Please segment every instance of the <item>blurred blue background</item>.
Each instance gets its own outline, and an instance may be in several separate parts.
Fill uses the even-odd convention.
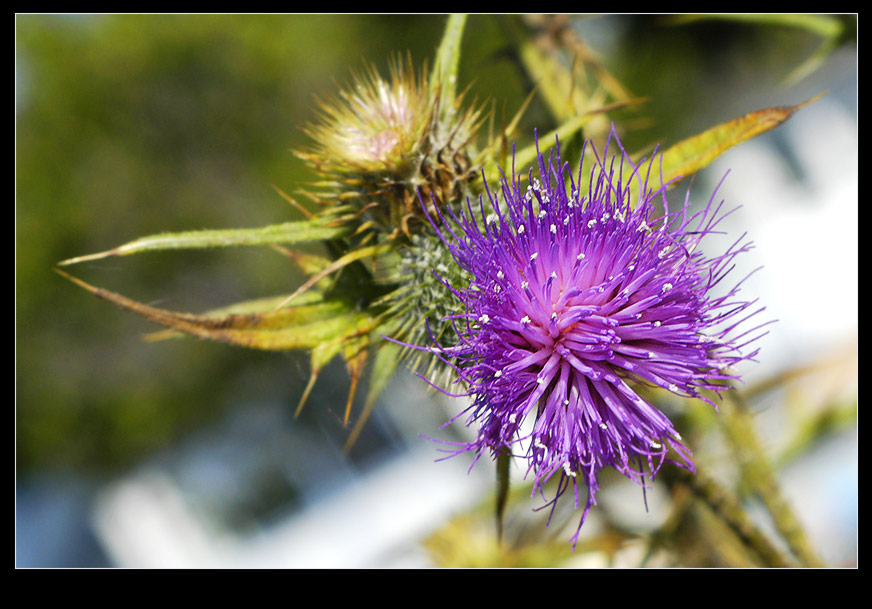
[[[301,126],[314,118],[315,96],[329,97],[369,60],[384,72],[391,54],[409,52],[417,65],[432,60],[446,17],[425,15],[126,15],[16,16],[16,564],[20,567],[393,567],[440,565],[419,541],[491,493],[492,470],[484,462],[467,475],[469,459],[435,463],[436,446],[418,435],[462,435],[465,430],[437,430],[459,406],[424,391],[421,383],[401,371],[348,457],[341,452],[348,431],[341,422],[348,382],[338,362],[324,371],[301,417],[292,417],[309,372],[301,354],[262,353],[194,340],[144,342],[141,335],[155,328],[88,295],[51,271],[61,259],[109,249],[139,236],[163,231],[265,225],[300,217],[272,188],[289,192],[313,177],[290,151],[306,141]],[[787,455],[795,417],[856,401],[857,245],[857,102],[856,22],[845,16],[847,38],[809,77],[788,86],[783,79],[819,47],[819,38],[804,29],[712,20],[680,25],[658,16],[603,16],[572,21],[584,41],[632,94],[649,99],[638,116],[628,115],[626,145],[632,151],[656,141],[670,144],[720,122],[767,106],[796,104],[826,89],[829,93],[778,128],[727,153],[695,179],[692,196],[704,200],[729,168],[720,196],[743,209],[730,217],[730,235],[748,231],[757,248],[737,274],[765,265],[745,286],[779,322],[761,342],[760,364],[746,367],[749,385],[798,366],[814,366],[814,376],[779,384],[757,403],[761,433],[774,455]],[[264,249],[157,253],[81,264],[73,272],[89,282],[163,308],[197,312],[255,297],[285,293],[301,280],[282,257]],[[857,449],[855,424],[849,421],[822,435],[802,457],[786,459],[780,472],[788,494],[828,565],[854,566],[856,558]],[[528,92],[497,16],[472,16],[463,43],[461,80],[480,101],[496,99],[498,115],[514,116]],[[522,123],[522,134],[551,127],[546,107],[535,98]]]

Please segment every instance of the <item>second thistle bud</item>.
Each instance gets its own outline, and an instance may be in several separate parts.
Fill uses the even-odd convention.
[[[372,222],[377,229],[392,238],[413,233],[418,227],[428,224],[421,206],[421,199],[429,208],[434,203],[439,206],[461,201],[466,193],[466,186],[476,175],[466,149],[476,130],[479,115],[477,111],[455,112],[439,112],[439,88],[431,86],[425,77],[426,68],[416,76],[410,58],[392,63],[389,81],[384,80],[372,66],[356,77],[350,87],[340,91],[338,97],[320,104],[320,121],[305,130],[315,143],[311,148],[296,153],[329,181],[332,192],[322,194],[324,204],[339,200],[353,203],[364,222]]]

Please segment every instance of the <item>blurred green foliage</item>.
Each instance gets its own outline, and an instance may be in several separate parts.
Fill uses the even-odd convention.
[[[329,94],[367,56],[380,64],[393,50],[410,48],[417,59],[430,56],[441,32],[442,18],[367,16],[22,16],[17,17],[17,260],[17,452],[19,472],[43,465],[87,469],[123,466],[214,417],[234,402],[295,395],[305,374],[294,355],[266,355],[191,340],[152,345],[141,341],[141,332],[154,329],[73,289],[51,270],[60,259],[82,252],[95,251],[148,232],[213,227],[257,226],[301,217],[270,186],[292,191],[295,184],[310,178],[289,150],[303,141],[300,126],[312,117],[313,94]],[[83,267],[85,276],[142,300],[181,310],[203,310],[254,296],[280,292],[299,279],[289,273],[290,264],[268,251],[153,256],[135,261]]]

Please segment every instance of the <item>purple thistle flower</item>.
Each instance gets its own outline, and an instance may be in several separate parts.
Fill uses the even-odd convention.
[[[472,398],[467,425],[479,424],[476,440],[456,445],[453,455],[474,450],[476,463],[486,449],[495,457],[500,451],[521,450],[534,477],[534,493],[556,474],[560,479],[550,509],[571,485],[579,508],[578,482],[582,478],[588,490],[586,505],[572,542],[574,549],[582,525],[596,499],[599,470],[610,466],[644,487],[645,466],[653,479],[665,461],[694,471],[690,452],[668,418],[636,390],[643,384],[715,404],[702,391],[722,392],[736,376],[727,369],[757,353],[742,354],[743,347],[757,339],[736,329],[759,310],[748,313],[753,303],[735,300],[739,285],[716,297],[710,293],[731,270],[734,257],[751,248],[742,237],[721,255],[707,258],[696,248],[724,216],[713,195],[703,210],[691,214],[688,198],[679,211],[669,212],[664,186],[648,188],[654,161],[633,166],[613,131],[611,135],[621,152],[607,161],[608,142],[601,161],[595,154],[594,170],[585,178],[580,168],[576,178],[560,160],[559,143],[547,162],[538,151],[538,177],[531,172],[525,189],[518,173],[501,180],[503,205],[489,189],[486,194],[493,212],[486,212],[483,197],[479,199],[478,220],[469,200],[459,219],[436,229],[459,265],[472,275],[468,287],[449,287],[467,312],[453,317],[459,341],[452,349],[427,348],[452,363]],[[664,214],[654,218],[656,200],[663,200]]]

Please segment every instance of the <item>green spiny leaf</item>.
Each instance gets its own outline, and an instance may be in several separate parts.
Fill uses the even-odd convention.
[[[335,218],[325,217],[315,217],[309,220],[285,223],[258,228],[206,230],[166,233],[143,237],[107,251],[73,258],[60,262],[61,266],[113,256],[122,256],[142,253],[147,251],[280,244],[286,244],[317,241],[342,237],[351,233],[351,227],[336,222]]]

